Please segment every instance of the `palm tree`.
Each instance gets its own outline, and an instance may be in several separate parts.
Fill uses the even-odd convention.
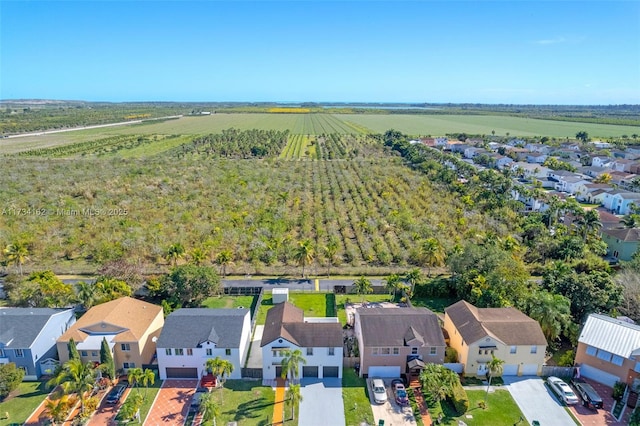
[[[294,351],[288,350],[283,351],[284,357],[281,362],[282,368],[282,378],[285,379],[289,377],[290,381],[293,382],[299,377],[300,369],[300,364],[306,364],[306,360],[299,349],[292,350]]]
[[[636,214],[628,214],[621,219],[622,224],[627,228],[637,228],[640,223],[640,216]]]
[[[430,363],[428,363],[420,373],[419,379],[424,391],[430,395],[436,403],[444,399],[451,394],[454,387],[459,379],[457,375],[453,371],[448,369],[441,365]]]
[[[59,398],[55,399],[51,398],[47,398],[45,404],[45,410],[47,414],[53,423],[54,424],[62,424],[66,419],[69,413],[72,403],[72,398],[68,395],[59,395]]]
[[[323,250],[323,254],[327,262],[327,277],[331,276],[330,275],[330,271],[332,265],[333,266],[336,260],[336,256],[338,248],[338,242],[336,238],[332,237],[328,242],[326,246],[324,246]]]
[[[213,359],[207,359],[205,366],[207,370],[211,371],[212,374],[217,377],[216,383],[220,382],[221,392],[221,400],[223,397],[223,393],[224,383],[227,377],[233,372],[234,368],[233,363],[227,360],[221,358],[218,356]]]
[[[298,265],[302,267],[302,278],[306,277],[305,276],[305,267],[311,264],[315,257],[314,249],[310,240],[308,239],[300,241],[296,250],[294,254],[294,258],[298,264]]]
[[[415,287],[418,283],[422,281],[422,274],[419,268],[414,268],[407,272],[404,277],[404,281],[408,283],[410,287],[410,291],[412,295],[413,295],[415,291]]]
[[[130,384],[136,388],[138,388],[138,393],[140,393],[140,391],[138,387],[138,385],[141,381],[144,374],[142,368],[136,367],[134,368],[130,368],[128,371],[128,375],[127,377]]]
[[[287,399],[291,405],[292,413],[292,419],[295,419],[295,408],[303,399],[300,390],[300,384],[291,384],[287,393]]]
[[[152,370],[148,369],[137,368],[130,368],[128,374],[128,380],[138,389],[138,393],[140,393],[139,384],[145,385],[145,398],[148,391],[149,384],[154,384],[155,380],[155,374]]]
[[[226,270],[227,266],[233,265],[233,261],[234,255],[232,251],[228,249],[223,250],[216,256],[215,263],[220,266],[222,276],[225,277],[226,275]]]
[[[578,218],[575,222],[583,237],[583,241],[587,242],[586,241],[588,234],[596,230],[602,226],[600,220],[599,215],[597,211],[592,209],[585,212],[582,216]]]
[[[3,252],[9,263],[13,263],[18,269],[20,275],[23,275],[22,265],[29,259],[29,253],[26,244],[19,242],[14,242],[14,243],[7,245]]]
[[[529,316],[539,322],[541,328],[548,342],[551,343],[560,336],[561,332],[567,328],[571,323],[570,300],[563,296],[558,294],[553,294],[547,291],[536,291],[531,299],[531,305],[529,311]]]
[[[85,310],[87,310],[91,308],[95,302],[96,294],[95,285],[81,281],[76,284],[76,289],[78,301],[80,302]]]
[[[185,253],[185,249],[183,245],[180,243],[175,243],[170,246],[167,250],[167,259],[172,262],[174,267],[177,265],[177,261],[183,257]]]
[[[194,248],[191,252],[190,257],[191,255],[191,260],[196,266],[200,266],[203,264],[207,257],[207,255],[206,251],[201,248]]]
[[[434,238],[427,238],[422,244],[420,248],[421,256],[423,262],[428,268],[428,276],[431,277],[431,267],[435,267],[440,266],[444,263],[445,257],[444,250],[438,240]]]
[[[395,300],[396,295],[400,285],[401,285],[401,280],[399,275],[397,274],[392,274],[383,279],[385,283],[385,287],[389,292],[389,294],[393,301],[394,300]]]
[[[77,393],[81,402],[81,411],[84,412],[84,395],[93,389],[96,381],[96,370],[91,362],[84,363],[79,359],[69,359],[63,366],[58,375],[47,382],[47,386],[60,386],[65,394]]]
[[[218,425],[217,424],[217,419],[221,414],[221,410],[219,405],[215,401],[210,393],[208,393],[201,396],[199,410],[202,415],[202,420],[203,424],[212,421],[214,426]]]
[[[364,303],[365,297],[365,295],[371,293],[373,290],[372,285],[369,279],[368,279],[363,276],[362,276],[353,282],[356,289],[356,293],[359,295],[362,295],[362,303]]]
[[[488,375],[488,383],[486,392],[485,397],[485,404],[486,406],[487,399],[492,378],[495,376],[501,376],[503,371],[503,365],[505,361],[496,357],[492,353],[492,360],[487,363]]]

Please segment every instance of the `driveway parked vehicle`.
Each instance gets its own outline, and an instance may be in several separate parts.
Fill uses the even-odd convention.
[[[386,389],[384,383],[382,379],[373,379],[371,383],[372,391],[373,391],[374,401],[378,404],[383,404],[388,400]]]
[[[573,391],[568,384],[559,378],[554,376],[550,376],[547,380],[547,383],[552,390],[565,404],[570,405],[579,403],[579,400],[577,396]]]
[[[578,378],[573,378],[571,382],[577,393],[580,397],[584,406],[595,410],[603,408],[603,400],[594,388],[583,380]]]
[[[395,398],[396,403],[401,406],[407,406],[409,403],[408,396],[402,379],[395,379],[391,381],[391,385]]]
[[[127,387],[127,385],[125,384],[118,384],[109,392],[106,398],[106,402],[109,404],[116,404],[119,402]]]
[[[208,389],[204,388],[198,388],[195,392],[191,400],[189,408],[189,412],[192,413],[198,412],[203,396],[209,392]]]

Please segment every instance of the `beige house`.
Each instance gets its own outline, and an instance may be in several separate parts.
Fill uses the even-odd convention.
[[[612,387],[618,381],[632,385],[640,376],[640,326],[621,320],[598,314],[589,314],[579,336],[575,362],[579,365],[581,375]]]
[[[130,368],[140,367],[144,364],[150,364],[155,354],[156,342],[164,324],[164,317],[162,307],[145,302],[129,297],[124,297],[92,307],[70,328],[57,340],[57,349],[61,363],[69,359],[68,343],[72,337],[83,362],[100,362],[100,349],[104,338],[113,352],[116,369],[126,371]]]
[[[504,361],[503,370],[503,375],[540,375],[544,361],[547,342],[538,323],[515,308],[478,308],[464,301],[460,301],[445,309],[444,328],[449,336],[449,345],[458,352],[458,362],[463,363],[465,374],[470,375],[484,376],[487,372],[487,363],[492,360],[492,355]]]

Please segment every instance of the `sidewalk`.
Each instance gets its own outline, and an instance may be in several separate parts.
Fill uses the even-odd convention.
[[[283,425],[284,423],[284,410],[285,388],[285,380],[280,378],[276,380],[277,384],[275,395],[274,412],[272,422],[272,426]]]

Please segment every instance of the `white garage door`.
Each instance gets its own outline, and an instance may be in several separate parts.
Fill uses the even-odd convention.
[[[536,376],[538,373],[538,365],[536,364],[523,364],[521,368],[521,375],[526,376]]]
[[[368,377],[374,377],[395,378],[400,377],[401,371],[400,366],[370,366],[368,370]]]
[[[616,381],[619,381],[619,377],[590,366],[586,365],[581,365],[579,369],[580,375],[596,381],[611,387],[613,387]]]
[[[506,364],[504,365],[503,366],[503,376],[514,376],[518,374],[518,365],[516,364]]]

